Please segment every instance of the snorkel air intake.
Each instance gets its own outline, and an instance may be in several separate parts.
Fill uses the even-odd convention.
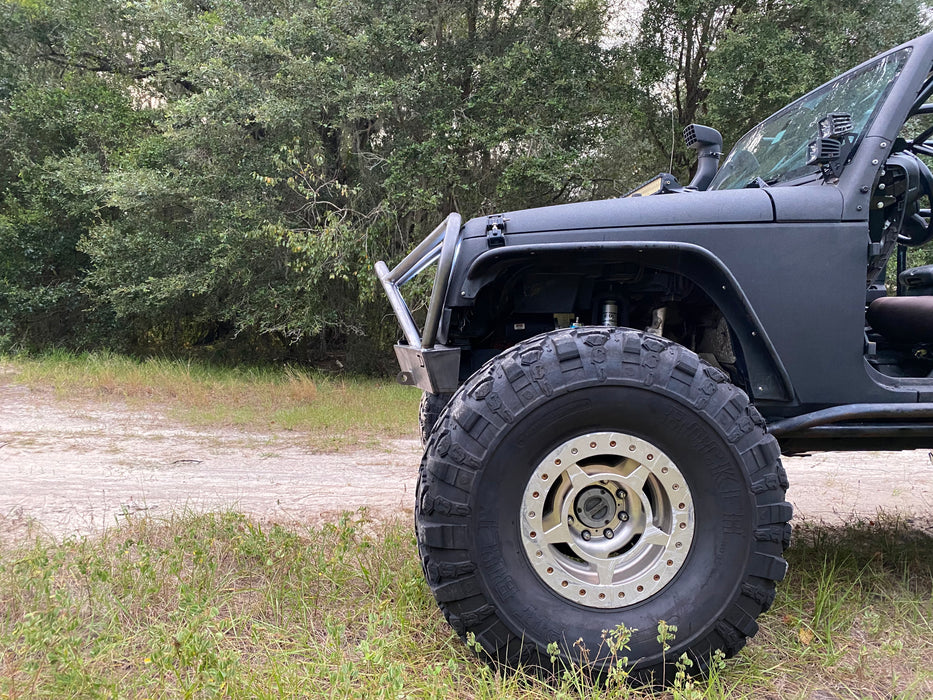
[[[698,150],[698,161],[696,174],[686,188],[702,191],[706,190],[718,170],[719,160],[722,154],[722,136],[718,131],[710,127],[694,124],[686,126],[683,133],[686,147]]]

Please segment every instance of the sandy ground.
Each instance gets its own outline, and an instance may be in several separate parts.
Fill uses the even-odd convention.
[[[384,443],[383,449],[349,450],[334,454],[310,454],[297,434],[189,429],[158,415],[125,409],[115,404],[75,404],[51,400],[20,386],[0,386],[0,538],[10,540],[41,532],[56,538],[92,535],[142,512],[161,518],[185,509],[200,511],[233,508],[266,522],[316,523],[364,506],[376,517],[409,516],[412,510],[420,452],[418,440],[395,440]],[[933,466],[927,450],[895,453],[828,453],[784,459],[791,485],[787,498],[796,506],[796,518],[839,523],[861,517],[871,520],[880,510],[914,519],[921,527],[929,527],[933,514]]]

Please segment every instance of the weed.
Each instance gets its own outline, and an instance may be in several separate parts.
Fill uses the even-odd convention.
[[[667,677],[666,679],[667,666],[666,653],[671,649],[671,644],[675,639],[678,626],[669,624],[665,620],[660,620],[657,627],[658,634],[657,640],[661,647],[662,655],[662,685],[666,685]]]
[[[629,657],[623,653],[628,651],[632,635],[637,629],[630,629],[621,624],[609,631],[603,630],[603,638],[609,651],[611,659],[606,672],[606,681],[607,687],[622,685],[628,682],[630,670]]]
[[[933,614],[933,537],[900,521],[858,523],[839,528],[803,524],[789,553],[792,569],[759,633],[737,657],[727,662],[718,653],[700,676],[690,657],[672,659],[669,689],[659,692],[629,684],[627,652],[632,630],[621,627],[606,631],[599,650],[547,648],[562,671],[550,677],[496,671],[459,642],[438,611],[420,571],[414,539],[407,523],[380,524],[357,512],[320,527],[301,529],[259,524],[235,512],[203,515],[182,514],[163,521],[139,516],[95,539],[74,539],[55,544],[39,539],[0,550],[0,698],[117,697],[358,698],[634,700],[836,696],[932,698]],[[658,625],[658,642],[669,653],[678,632],[668,623]],[[600,654],[611,659],[602,675],[593,675],[587,665]],[[802,623],[820,633],[806,647],[798,637]],[[481,652],[475,635],[467,643]],[[824,641],[829,629],[833,647]]]

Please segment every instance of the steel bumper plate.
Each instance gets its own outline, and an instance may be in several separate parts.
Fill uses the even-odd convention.
[[[414,348],[408,345],[398,344],[394,346],[396,355],[401,370],[396,380],[403,385],[415,386],[435,394],[455,392],[459,385],[460,348],[450,348],[442,347],[430,349]]]

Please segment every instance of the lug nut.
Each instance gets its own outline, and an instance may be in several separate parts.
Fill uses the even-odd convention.
[[[584,541],[590,541],[592,537],[591,531],[587,530],[583,530],[581,534],[582,537]]]
[[[603,533],[605,538],[608,539],[612,539],[614,535],[614,531],[610,528],[606,528]]]
[[[618,489],[616,492],[616,498],[620,500],[625,500],[626,496],[626,495],[623,489]]]
[[[618,516],[620,521],[622,522],[626,522],[629,520],[629,516],[627,512],[623,511],[621,511]]]

